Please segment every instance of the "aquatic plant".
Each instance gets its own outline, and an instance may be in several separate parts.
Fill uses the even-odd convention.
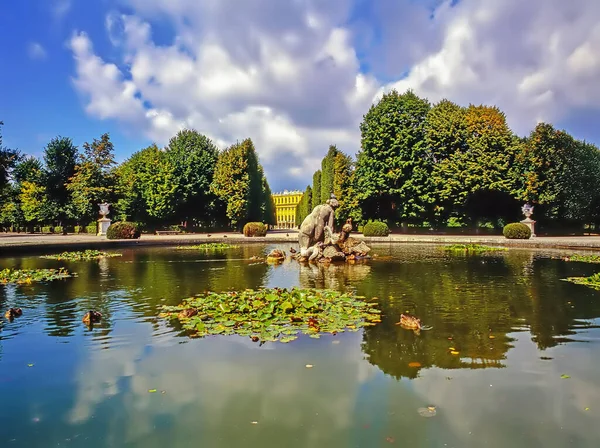
[[[477,244],[455,244],[443,246],[445,251],[454,252],[459,252],[474,253],[474,254],[487,252],[500,251],[506,251],[508,248],[500,247],[496,247],[488,246]]]
[[[587,286],[596,289],[600,289],[600,273],[596,273],[588,277],[569,277],[563,280],[573,283]]]
[[[207,250],[228,249],[237,248],[240,246],[224,243],[203,243],[203,244],[184,246],[177,246],[176,249],[181,250]]]
[[[96,250],[86,250],[84,251],[68,251],[53,255],[49,255],[41,256],[40,258],[59,260],[71,261],[94,260],[103,258],[116,257],[123,256],[119,253],[112,253],[104,252]]]
[[[573,261],[591,263],[600,263],[600,255],[581,255],[575,254],[573,255],[567,256],[562,259],[565,261]]]
[[[169,319],[178,319],[185,330],[188,330],[191,337],[202,337],[208,335],[238,335],[251,337],[253,341],[270,342],[278,341],[286,343],[296,339],[298,334],[307,334],[311,337],[318,338],[324,333],[334,334],[347,330],[351,331],[380,322],[379,310],[375,308],[376,303],[367,303],[362,296],[356,296],[332,290],[290,289],[275,288],[255,290],[248,289],[240,292],[226,292],[222,293],[208,292],[187,299],[179,306],[164,306],[160,316]]]
[[[7,268],[0,271],[0,284],[14,283],[19,284],[30,284],[34,282],[49,281],[66,278],[74,276],[74,274],[69,272],[64,268],[56,269],[13,269]]]

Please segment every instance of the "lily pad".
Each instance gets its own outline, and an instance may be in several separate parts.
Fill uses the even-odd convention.
[[[503,251],[507,251],[509,249],[502,247],[496,247],[488,246],[477,244],[455,244],[451,245],[444,246],[444,250],[448,252],[478,254],[489,252]]]
[[[63,268],[57,269],[15,269],[7,268],[0,271],[0,284],[16,283],[17,284],[30,284],[34,282],[49,281],[71,277],[75,275]]]
[[[591,276],[587,277],[569,277],[563,280],[573,283],[590,287],[596,289],[600,289],[600,273],[596,273]]]
[[[262,342],[276,341],[289,342],[297,338],[297,334],[306,334],[313,338],[317,338],[326,333],[335,334],[346,330],[357,331],[363,327],[373,325],[380,321],[379,310],[375,309],[376,303],[369,303],[362,298],[332,290],[291,289],[271,288],[273,289],[247,290],[240,292],[207,292],[187,299],[179,306],[164,306],[160,316],[170,319],[178,319],[190,336],[201,337],[208,335],[226,335],[235,334],[249,337]],[[188,312],[180,314],[181,310],[196,310],[193,317],[187,317]]]
[[[119,257],[123,255],[119,253],[114,253],[104,252],[96,250],[86,250],[84,251],[71,251],[63,252],[59,254],[41,256],[40,258],[59,260],[70,261],[97,260],[102,258]]]
[[[224,243],[204,243],[196,245],[177,246],[176,249],[181,250],[219,250],[230,249],[239,247],[240,246]]]

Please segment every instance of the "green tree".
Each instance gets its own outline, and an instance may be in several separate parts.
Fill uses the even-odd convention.
[[[264,194],[262,178],[262,172],[254,146],[251,139],[246,139],[240,143],[232,145],[220,154],[216,165],[214,177],[211,187],[211,191],[226,204],[226,214],[232,225],[241,230],[245,223],[251,221],[262,221],[264,217]]]
[[[47,194],[46,188],[42,185],[27,181],[24,181],[21,185],[21,189],[19,197],[22,211],[25,221],[30,224],[36,224],[45,222],[55,218],[51,203]]]
[[[170,161],[174,169],[175,182],[177,186],[176,213],[178,219],[188,225],[191,221],[210,222],[212,206],[216,198],[210,191],[210,186],[212,182],[218,157],[218,149],[210,139],[194,130],[184,129],[171,139],[166,149]]]
[[[371,107],[361,124],[361,148],[358,154],[356,173],[356,193],[366,218],[377,218],[387,220],[392,224],[399,222],[415,222],[421,219],[432,199],[427,180],[431,170],[431,162],[426,156],[426,148],[424,142],[426,117],[431,105],[428,101],[417,96],[411,91],[401,94],[394,90],[383,95],[382,99]]]
[[[173,167],[166,153],[154,144],[135,153],[118,168],[117,173],[119,181],[119,199],[117,206],[122,218],[138,221],[153,225],[173,219],[175,215],[177,187]]]
[[[53,207],[56,211],[56,219],[62,221],[67,217],[68,207],[70,200],[70,194],[66,187],[69,180],[75,173],[78,151],[70,138],[62,137],[56,137],[49,142],[44,150],[45,178],[44,185],[49,201],[53,202]]]
[[[0,191],[5,188],[8,184],[10,177],[10,172],[15,166],[21,158],[21,154],[18,150],[10,149],[3,146],[3,141],[2,137],[1,128],[4,124],[1,120],[0,123]]]
[[[321,180],[320,199],[320,203],[325,203],[330,198],[332,193],[334,193],[334,179],[335,175],[334,168],[335,159],[339,152],[339,151],[335,145],[330,145],[328,152],[322,160],[321,165]]]
[[[453,105],[445,103],[438,111],[438,115],[432,117],[428,127],[428,141],[431,145],[431,154],[436,159],[431,179],[436,191],[436,199],[445,209],[445,213],[436,212],[447,217],[451,212],[469,218],[473,223],[482,218],[496,220],[515,209],[515,202],[511,195],[511,178],[509,174],[515,151],[513,135],[506,122],[505,114],[496,107],[471,105],[463,112]]]
[[[82,223],[88,223],[94,220],[98,215],[98,204],[106,201],[113,203],[116,198],[115,185],[116,181],[114,171],[115,162],[113,145],[108,134],[106,133],[101,136],[100,140],[94,139],[91,144],[86,142],[83,146],[84,150],[76,167],[74,175],[68,180],[67,189],[71,196],[71,201],[68,208],[69,216]]]
[[[295,221],[297,226],[300,226],[305,218],[312,212],[311,203],[312,205],[312,188],[309,186],[307,186],[296,209],[296,217]]]
[[[262,221],[266,224],[273,226],[277,224],[276,215],[276,209],[275,204],[270,187],[267,181],[266,177],[263,173],[262,178],[262,183],[263,207],[262,205],[263,213],[263,219]]]
[[[312,198],[311,207],[310,205],[311,212],[317,205],[321,204],[321,178],[322,174],[320,170],[317,170],[313,175]]]

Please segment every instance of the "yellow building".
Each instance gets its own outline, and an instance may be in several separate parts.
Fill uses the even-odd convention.
[[[295,218],[296,220],[296,209],[302,197],[303,193],[300,191],[289,191],[285,190],[280,193],[276,193],[272,195],[276,209],[276,219],[277,223],[275,227],[277,229],[289,229],[296,228]]]

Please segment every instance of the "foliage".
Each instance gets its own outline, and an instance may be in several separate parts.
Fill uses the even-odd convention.
[[[78,150],[70,138],[64,137],[56,137],[47,144],[44,150],[44,186],[48,195],[49,201],[53,203],[53,208],[56,214],[56,218],[63,219],[67,217],[70,195],[66,187],[69,180],[75,173]]]
[[[600,263],[600,255],[586,255],[575,254],[562,258],[566,261],[578,262],[593,263]]]
[[[109,226],[106,233],[107,239],[137,239],[140,237],[141,233],[138,226],[134,223],[130,222],[116,222]]]
[[[100,140],[94,139],[92,143],[83,143],[84,152],[75,168],[75,172],[66,187],[71,195],[71,203],[68,209],[70,216],[78,221],[89,222],[94,220],[98,214],[98,208],[97,204],[105,202],[114,202],[116,193],[115,188],[116,181],[113,169],[115,163],[113,145],[108,134],[106,133],[101,136]]]
[[[335,145],[330,145],[329,150],[321,162],[321,171],[320,194],[320,203],[325,203],[330,198],[332,193],[334,193],[334,162],[339,151]]]
[[[194,130],[185,129],[178,132],[176,136],[171,139],[166,149],[167,156],[173,169],[173,181],[177,187],[175,201],[176,205],[175,214],[178,219],[187,223],[191,220],[206,222],[210,222],[209,212],[216,198],[210,191],[210,186],[213,180],[215,170],[218,157],[218,148],[210,139]]]
[[[204,244],[193,245],[179,246],[175,249],[182,250],[219,250],[237,248],[240,246],[223,243],[202,243]]]
[[[503,231],[503,235],[508,239],[529,239],[531,236],[531,232],[530,228],[526,225],[522,223],[509,223],[504,227]]]
[[[319,338],[321,334],[328,333],[335,334],[346,330],[355,331],[362,327],[373,325],[381,320],[375,303],[367,303],[364,298],[330,290],[292,289],[276,289],[247,290],[240,292],[216,293],[210,292],[187,299],[181,305],[174,307],[165,306],[161,316],[172,319],[178,318],[184,329],[189,331],[190,336],[197,337],[220,334],[248,336],[257,341],[268,342],[280,341],[285,343],[296,339],[299,333],[307,334],[314,338]],[[184,310],[191,310],[186,314],[194,314],[189,317],[185,317]]]
[[[212,192],[226,204],[226,215],[232,224],[240,228],[247,222],[264,220],[266,209],[265,205],[267,200],[264,196],[268,190],[263,186],[268,185],[263,178],[263,171],[258,161],[258,157],[251,139],[247,139],[242,142],[234,144],[219,155],[211,188]],[[274,218],[269,215],[266,221],[270,223]]]
[[[103,258],[119,257],[123,255],[119,253],[112,253],[95,250],[86,250],[84,251],[68,251],[53,255],[49,255],[41,256],[40,258],[50,259],[57,260],[74,261],[91,260],[97,260]]]
[[[596,289],[600,289],[600,273],[596,273],[588,277],[569,277],[564,280],[572,283],[587,286]]]
[[[8,268],[0,271],[0,283],[3,284],[11,283],[22,284],[30,284],[34,282],[50,281],[60,279],[71,277],[74,275],[63,268],[57,269],[12,269]]]
[[[295,222],[297,226],[300,226],[304,220],[312,211],[311,207],[312,199],[312,188],[309,186],[307,186],[296,209],[296,215]]]
[[[388,236],[390,232],[388,225],[384,222],[378,221],[369,221],[363,226],[362,231],[363,235],[368,237],[381,236]]]
[[[271,190],[264,174],[261,167],[262,183],[262,197],[263,203],[261,207],[263,214],[263,221],[268,225],[273,225],[273,226],[277,224],[276,212],[276,208],[273,196]]]
[[[316,206],[321,204],[321,184],[322,174],[320,170],[318,170],[313,174],[312,197],[312,201],[309,210],[312,211]]]
[[[51,220],[55,216],[55,212],[52,209],[53,205],[49,199],[45,187],[25,180],[21,185],[21,191],[19,197],[24,219],[30,223],[38,223]]]
[[[444,250],[450,252],[456,252],[476,254],[488,252],[500,251],[504,251],[508,250],[507,248],[487,246],[478,244],[455,244],[444,246]]]
[[[411,91],[401,94],[394,90],[383,95],[382,99],[371,107],[360,126],[361,134],[361,148],[358,154],[355,182],[355,192],[366,217],[378,217],[391,222],[416,222],[425,212],[432,199],[428,181],[432,167],[427,155],[424,141],[426,119],[430,106],[428,100],[420,98]]]
[[[8,184],[10,176],[12,170],[20,160],[21,156],[20,152],[17,150],[7,148],[3,146],[3,142],[2,138],[1,127],[5,124],[0,120],[0,191],[4,189]]]
[[[244,225],[243,232],[244,236],[249,237],[256,237],[254,236],[262,237],[266,236],[267,232],[267,227],[264,223],[260,222],[249,222]]]

